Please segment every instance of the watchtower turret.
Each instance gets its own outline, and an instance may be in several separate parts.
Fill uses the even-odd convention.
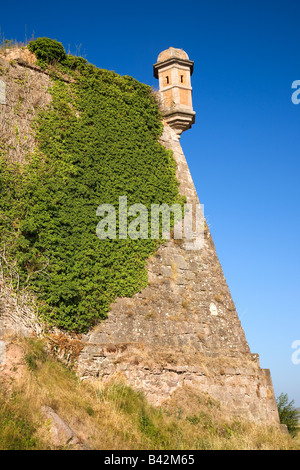
[[[176,132],[179,136],[184,131],[190,128],[195,121],[195,114],[192,104],[192,97],[191,76],[193,72],[194,62],[189,60],[187,53],[181,49],[171,47],[158,55],[157,63],[153,65],[154,77],[159,79],[159,89],[162,105],[162,109],[164,117],[167,122]]]

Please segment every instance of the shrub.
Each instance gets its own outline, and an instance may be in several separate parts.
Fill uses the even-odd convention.
[[[299,431],[299,412],[294,406],[294,400],[289,402],[288,395],[282,393],[277,399],[277,403],[280,421],[281,424],[285,424],[287,427],[289,432],[292,436],[296,436]]]
[[[49,64],[52,64],[56,62],[60,62],[67,58],[63,45],[55,40],[49,38],[43,37],[29,42],[28,49],[35,54],[38,60],[38,64],[45,67]]]

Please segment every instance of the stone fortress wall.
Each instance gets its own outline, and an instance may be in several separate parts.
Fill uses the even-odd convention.
[[[201,250],[187,250],[184,240],[167,240],[148,262],[148,286],[132,298],[118,299],[111,307],[108,319],[100,324],[81,339],[82,350],[78,360],[77,370],[82,379],[99,379],[108,380],[121,375],[132,386],[144,392],[152,403],[159,405],[169,398],[171,394],[180,388],[187,386],[208,394],[217,400],[229,416],[237,416],[266,424],[278,424],[279,420],[270,372],[260,368],[258,354],[251,354],[219,261],[209,230],[205,225],[204,236],[204,245]],[[6,85],[6,102],[0,105],[1,113],[1,132],[5,134],[11,160],[22,164],[26,163],[25,155],[34,150],[35,143],[31,130],[31,122],[39,110],[50,102],[51,97],[48,91],[50,84],[49,76],[34,66],[33,57],[23,57],[28,51],[15,52],[11,55],[0,57],[0,65],[4,71],[0,78]],[[193,64],[183,51],[172,48],[160,55],[156,73],[162,72],[166,83],[166,70],[172,69],[171,78],[177,80],[175,88],[168,88],[174,98],[164,103],[165,120],[161,143],[167,148],[172,150],[176,162],[180,193],[186,196],[188,204],[200,204],[188,166],[179,141],[181,132],[191,126],[195,119],[195,114],[191,106],[191,95],[190,76]],[[42,328],[36,320],[35,310],[28,306],[27,298],[19,299],[0,277],[0,363],[5,361],[5,339],[9,333],[30,334],[42,334]],[[190,95],[178,93],[180,87],[184,88]],[[176,60],[180,62],[180,72],[176,74]],[[19,138],[15,132],[16,125],[19,130]],[[181,96],[184,101],[175,103]],[[184,81],[180,86],[182,74]]]
[[[223,410],[231,416],[239,416],[257,422],[272,424],[279,424],[278,412],[269,370],[260,368],[258,355],[251,353],[220,265],[210,233],[206,225],[204,237],[204,247],[200,250],[186,250],[183,240],[167,240],[148,263],[149,283],[145,289],[131,298],[118,299],[112,306],[108,318],[82,339],[86,344],[79,357],[78,372],[83,379],[98,378],[108,380],[121,374],[130,385],[145,392],[152,403],[160,405],[180,387],[189,386],[208,394],[220,402]],[[180,184],[180,192],[187,197],[188,203],[200,203],[176,132],[165,123],[161,143],[172,150],[177,164],[177,177]]]
[[[219,401],[226,412],[231,416],[240,416],[253,421],[265,423],[279,423],[278,412],[269,370],[260,369],[258,354],[251,354],[228,287],[208,228],[205,223],[203,247],[199,250],[188,250],[186,240],[168,240],[148,262],[149,285],[131,299],[118,299],[112,306],[108,319],[97,327],[84,338],[87,343],[80,356],[78,371],[82,378],[99,377],[106,380],[119,374],[123,375],[129,384],[143,391],[154,404],[159,405],[180,387],[189,386],[208,394]],[[184,50],[171,47],[161,53],[153,67],[154,75],[159,81],[159,99],[164,118],[164,130],[160,141],[166,148],[172,150],[176,164],[180,192],[194,208],[200,204],[187,163],[179,141],[181,133],[190,128],[195,121],[195,113],[192,106],[191,76],[195,65]]]

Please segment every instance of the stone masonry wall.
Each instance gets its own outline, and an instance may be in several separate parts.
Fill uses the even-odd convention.
[[[253,421],[271,424],[279,423],[276,403],[269,371],[260,368],[257,354],[251,354],[209,232],[206,225],[204,245],[201,250],[187,250],[184,240],[168,240],[149,261],[147,266],[149,283],[145,289],[131,298],[118,299],[112,306],[108,318],[82,339],[86,343],[78,361],[78,372],[83,379],[99,377],[108,380],[119,375],[123,376],[130,385],[145,392],[149,400],[159,406],[179,387],[190,386],[219,400],[225,412],[231,416],[240,416]],[[187,197],[187,202],[193,204],[199,202],[189,169],[176,133],[165,123],[161,142],[167,149],[172,149],[177,165],[177,177],[180,184],[180,192]]]
[[[51,102],[51,96],[49,92],[49,88],[51,84],[49,76],[41,69],[32,65],[36,57],[27,50],[17,49],[13,49],[0,52],[0,80],[5,83],[6,93],[6,104],[0,104],[0,127],[1,149],[8,160],[14,162],[24,164],[30,157],[36,146],[34,135],[32,131],[32,123],[42,108]]]
[[[78,372],[83,379],[101,378],[106,381],[120,374],[130,385],[145,392],[151,402],[159,406],[178,388],[188,386],[210,395],[221,402],[223,409],[231,416],[239,416],[262,423],[278,423],[278,413],[269,371],[260,368],[257,354],[251,354],[219,262],[209,230],[205,227],[204,247],[199,251],[186,250],[185,240],[168,240],[148,262],[148,286],[132,298],[119,299],[112,305],[108,319],[100,324],[81,340],[83,348],[78,361]],[[7,158],[12,161],[24,164],[36,145],[31,129],[32,121],[39,111],[51,101],[49,76],[35,66],[32,56],[23,56],[29,52],[17,50],[0,55],[0,78],[6,84],[6,105],[0,104],[0,134],[5,137],[4,142]],[[4,283],[0,270],[0,362],[5,360],[5,337],[10,334],[42,334],[42,329],[37,320],[33,299],[16,296],[10,286]],[[177,166],[177,177],[180,184],[180,192],[186,196],[189,203],[198,204],[198,199],[190,173],[176,133],[165,123],[164,130],[161,140],[162,144],[173,151]]]

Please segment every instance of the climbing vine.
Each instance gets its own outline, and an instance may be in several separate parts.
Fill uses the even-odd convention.
[[[118,297],[131,296],[147,285],[147,272],[145,268],[147,260],[157,249],[159,241],[150,239],[100,240],[96,235],[96,226],[100,219],[96,215],[96,208],[103,203],[113,204],[117,208],[120,196],[127,196],[129,205],[142,202],[149,210],[151,204],[171,204],[181,202],[175,172],[175,163],[171,152],[166,150],[158,141],[162,131],[162,122],[158,107],[149,87],[128,76],[120,76],[113,72],[96,68],[83,59],[70,56],[62,57],[57,65],[57,74],[52,80],[52,101],[50,106],[41,112],[35,124],[35,130],[38,146],[29,163],[22,168],[12,167],[3,161],[0,166],[0,188],[1,192],[0,225],[1,241],[5,243],[11,259],[17,265],[19,285],[35,292],[42,316],[50,323],[67,330],[83,332],[108,315],[109,304]],[[60,77],[67,74],[71,78],[68,83]]]

